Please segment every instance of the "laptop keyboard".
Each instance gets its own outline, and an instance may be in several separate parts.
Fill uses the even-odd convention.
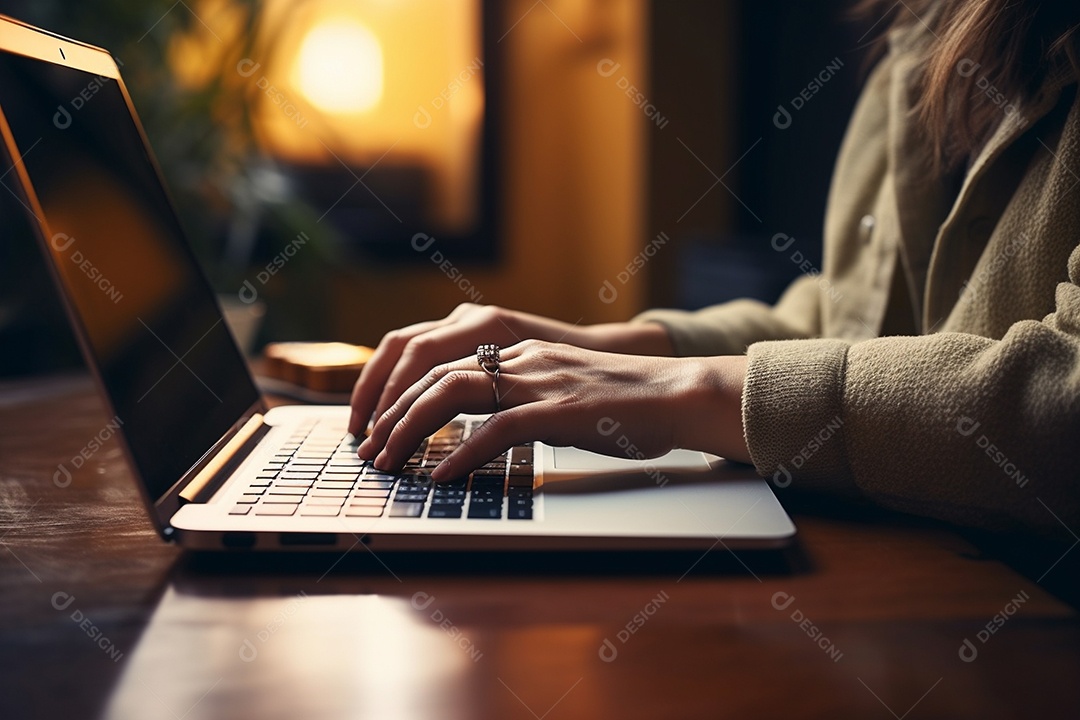
[[[256,476],[229,514],[266,516],[438,518],[443,519],[531,520],[533,516],[533,445],[519,445],[466,476],[435,485],[429,477],[431,470],[457,447],[481,421],[453,421],[424,441],[399,474],[383,473],[355,455],[359,441],[346,434],[342,425],[322,421],[300,426]]]

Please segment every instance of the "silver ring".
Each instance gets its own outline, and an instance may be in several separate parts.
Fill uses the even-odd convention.
[[[498,384],[498,380],[500,372],[500,364],[501,358],[499,346],[494,344],[482,344],[477,347],[476,354],[478,364],[482,369],[492,377],[492,384],[495,400],[496,412],[501,411],[501,399]]]

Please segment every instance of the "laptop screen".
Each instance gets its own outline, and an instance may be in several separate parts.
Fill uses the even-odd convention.
[[[215,297],[190,250],[117,80],[0,50],[0,104],[42,210],[48,254],[81,333],[88,360],[95,366],[117,416],[109,421],[120,426],[150,498],[157,501],[234,425],[259,397],[217,305]],[[14,193],[18,174],[6,171],[1,181]]]

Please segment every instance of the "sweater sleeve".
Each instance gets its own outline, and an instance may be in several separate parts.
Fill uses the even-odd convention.
[[[737,300],[696,311],[662,309],[646,311],[634,318],[632,322],[656,322],[666,327],[678,356],[740,355],[745,353],[748,346],[759,341],[818,337],[821,333],[820,310],[821,289],[817,277],[803,276],[792,283],[774,307],[754,300]]]
[[[888,337],[853,343],[840,340],[802,340],[758,343],[750,347],[743,401],[744,430],[754,465],[777,486],[864,494],[883,505],[956,523],[996,530],[1030,530],[1067,537],[1080,531],[1080,251],[1078,246],[1068,258],[1068,281],[1057,285],[1054,312],[1041,319],[1014,323],[1000,340],[957,332],[915,337]]]

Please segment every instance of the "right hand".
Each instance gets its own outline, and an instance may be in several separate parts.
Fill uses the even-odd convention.
[[[352,410],[348,430],[355,435],[363,434],[373,414],[378,419],[411,386],[438,365],[473,355],[480,344],[491,343],[506,347],[527,339],[536,339],[554,343],[565,343],[588,349],[638,354],[673,355],[670,341],[663,327],[652,323],[635,324],[619,323],[597,325],[585,327],[499,307],[465,303],[457,307],[444,319],[418,323],[389,333],[383,337],[372,357],[365,366],[354,388],[351,399]]]
[[[438,482],[464,476],[519,442],[541,441],[554,446],[570,446],[610,455],[654,458],[674,448],[700,450],[748,462],[741,412],[746,356],[669,358],[597,352],[567,344],[528,340],[500,350],[500,408],[470,434],[466,440],[431,471],[431,480]],[[494,409],[496,384],[471,356],[440,365],[411,387],[378,420],[356,453],[383,472],[399,473],[424,439],[461,413],[488,413]],[[633,452],[626,450],[632,437]]]

